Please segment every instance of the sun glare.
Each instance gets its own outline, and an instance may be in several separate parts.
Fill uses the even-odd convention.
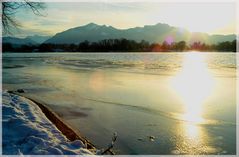
[[[188,121],[196,123],[202,123],[204,120],[202,116],[203,103],[205,100],[210,94],[213,87],[214,82],[213,78],[209,72],[205,60],[204,55],[200,53],[194,52],[190,52],[192,53],[185,53],[181,71],[172,79],[172,84],[173,88],[181,98],[183,100],[184,106],[184,114],[179,117],[183,120]]]

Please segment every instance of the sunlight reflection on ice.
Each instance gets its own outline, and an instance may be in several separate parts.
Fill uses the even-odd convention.
[[[172,86],[173,88],[181,98],[183,100],[184,104],[184,114],[179,117],[183,120],[192,122],[197,123],[202,123],[204,120],[202,116],[203,108],[203,103],[205,100],[210,94],[213,88],[214,84],[214,80],[212,76],[209,72],[205,60],[205,56],[199,53],[193,52],[185,54],[184,53],[184,58],[183,62],[182,69],[171,81]]]
[[[181,131],[184,138],[180,139],[182,140],[177,141],[178,145],[178,151],[181,153],[193,154],[196,152],[201,153],[207,148],[201,143],[205,143],[207,140],[207,133],[201,130],[201,127],[197,124],[202,124],[208,122],[203,116],[203,106],[205,101],[211,94],[215,84],[215,80],[208,70],[207,64],[204,55],[196,52],[192,52],[190,53],[185,53],[183,59],[182,68],[176,76],[172,78],[171,83],[173,89],[182,100],[183,103],[184,113],[178,116],[178,118],[184,121],[191,122],[189,123],[183,123],[182,128],[180,128],[180,133]]]

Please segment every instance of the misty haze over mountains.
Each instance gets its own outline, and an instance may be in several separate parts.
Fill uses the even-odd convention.
[[[3,43],[20,44],[39,44],[43,43],[62,44],[78,44],[86,40],[91,42],[95,42],[106,39],[119,39],[124,38],[130,40],[140,41],[143,40],[147,41],[151,43],[162,43],[165,41],[169,43],[183,41],[190,44],[194,42],[198,42],[199,41],[203,43],[212,44],[216,44],[220,42],[228,41],[232,41],[236,39],[236,35],[233,34],[229,35],[210,35],[206,33],[195,32],[191,32],[185,29],[171,26],[166,24],[159,23],[155,25],[146,25],[143,27],[138,27],[126,29],[118,29],[111,26],[100,25],[93,23],[88,23],[90,24],[69,29],[65,31],[58,33],[52,37],[46,36],[40,36],[36,35],[27,37],[23,39],[16,38],[12,37],[3,37]]]

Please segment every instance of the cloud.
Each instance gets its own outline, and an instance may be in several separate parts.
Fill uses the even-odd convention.
[[[47,16],[37,16],[32,14],[30,10],[23,10],[16,15],[16,17],[23,25],[25,34],[35,33],[44,34],[48,33],[48,34],[52,35],[65,30],[92,22],[100,24],[112,25],[112,26],[122,29],[159,23],[166,23],[173,26],[177,26],[188,29],[192,31],[199,31],[208,33],[217,31],[220,34],[220,29],[224,29],[230,23],[230,29],[226,29],[228,33],[233,33],[233,27],[235,27],[235,10],[234,3],[194,3],[175,3],[142,2],[115,2],[104,1],[100,2],[46,2],[46,9],[43,13]]]

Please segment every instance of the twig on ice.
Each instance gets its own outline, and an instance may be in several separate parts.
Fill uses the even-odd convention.
[[[114,132],[111,143],[107,146],[109,147],[104,150],[103,151],[101,154],[105,154],[106,152],[110,152],[111,154],[115,154],[110,150],[113,148],[114,144],[117,139],[117,132]]]

